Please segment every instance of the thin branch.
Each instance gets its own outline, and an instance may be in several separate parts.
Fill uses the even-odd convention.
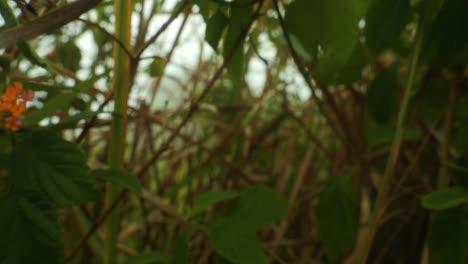
[[[64,5],[44,15],[22,24],[16,27],[5,30],[0,32],[0,48],[6,48],[22,41],[32,40],[43,34],[59,28],[77,19],[84,13],[98,5],[103,0],[79,0],[72,3]]]

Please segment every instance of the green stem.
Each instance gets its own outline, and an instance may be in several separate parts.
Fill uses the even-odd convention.
[[[128,55],[117,43],[114,43],[114,49],[113,53],[114,61],[113,83],[114,99],[114,109],[111,129],[112,135],[109,153],[109,168],[118,170],[122,169],[123,159],[125,147],[126,125],[126,116],[128,95],[130,84],[130,59]],[[124,0],[114,0],[115,22],[115,37],[124,45],[128,48],[130,47],[131,25],[132,1]],[[114,210],[109,216],[105,226],[105,234],[106,232],[105,243],[104,264],[116,264],[116,252],[117,236],[119,231],[118,210]],[[107,186],[106,199],[106,208],[110,207],[118,192],[117,186],[109,183]]]
[[[385,210],[387,200],[387,196],[390,184],[399,155],[409,104],[413,92],[414,80],[418,65],[423,38],[422,29],[420,28],[417,33],[414,50],[411,59],[410,70],[398,116],[397,125],[390,155],[387,161],[385,172],[382,180],[379,186],[379,190],[375,205],[369,222],[369,226],[366,237],[357,259],[358,260],[357,264],[366,264],[371,248],[374,239],[379,225],[379,221]]]

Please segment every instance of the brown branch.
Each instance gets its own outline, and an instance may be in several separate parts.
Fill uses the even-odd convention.
[[[64,5],[44,15],[15,27],[0,32],[0,48],[6,48],[22,41],[31,40],[45,33],[52,31],[61,27],[68,23],[77,19],[84,13],[98,5],[103,0],[79,0],[72,3]]]

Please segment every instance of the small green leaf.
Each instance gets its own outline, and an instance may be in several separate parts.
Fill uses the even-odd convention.
[[[106,170],[100,169],[98,170],[93,170],[91,174],[95,177],[100,179],[103,180],[111,182],[125,188],[127,188],[133,192],[139,195],[142,191],[142,187],[137,177],[128,173],[124,171],[112,170]]]
[[[208,19],[206,28],[205,39],[212,48],[216,51],[220,40],[223,33],[229,22],[228,18],[220,11],[218,10],[213,16]]]
[[[33,199],[27,198],[15,193],[0,197],[0,232],[3,236],[0,240],[0,263],[5,264],[30,263],[45,264],[58,264],[64,262],[63,250],[62,231],[55,213],[45,206],[40,206],[40,200],[37,196]]]
[[[79,113],[75,115],[73,115],[63,119],[58,123],[51,126],[52,129],[57,130],[73,127],[80,121],[82,120],[92,118],[103,112],[96,111],[98,112],[89,111],[85,111]]]
[[[468,203],[468,192],[466,189],[459,187],[453,187],[442,190],[433,192],[425,196],[422,200],[422,204],[425,208],[432,209],[447,209],[459,206]]]
[[[356,239],[359,226],[360,204],[359,194],[353,189],[351,177],[347,176],[334,176],[329,178],[327,184],[321,191],[318,198],[318,202],[316,210],[318,221],[318,227],[319,237],[322,242],[328,257],[333,262],[337,261],[352,249]]]
[[[239,24],[235,24],[231,23],[228,28],[227,34],[224,40],[223,55],[225,59],[231,58],[226,66],[228,71],[236,82],[240,81],[242,77],[244,68],[244,61],[243,40],[240,39],[241,43],[238,43],[242,30],[242,28]]]
[[[83,93],[90,89],[95,82],[104,75],[99,75],[89,80],[82,82],[78,84],[69,92],[64,92],[54,97],[45,103],[42,108],[27,114],[24,119],[25,124],[30,125],[36,124],[45,118],[49,117],[58,111],[62,110],[66,110],[72,103],[75,98],[81,93]],[[35,84],[29,83],[25,88],[29,87],[42,88],[46,88],[47,86]],[[52,86],[52,87],[59,88],[59,87]]]
[[[80,69],[80,64],[82,56],[80,48],[76,44],[74,40],[71,40],[63,43],[61,43],[57,46],[55,51],[52,55],[52,58],[58,61],[58,63],[64,67],[64,68],[75,72]]]
[[[46,102],[42,108],[27,114],[24,119],[24,123],[28,125],[32,125],[36,124],[45,118],[52,116],[55,113],[59,111],[64,110],[71,104],[73,100],[79,94],[70,92],[68,93],[63,93],[56,96]]]
[[[163,75],[164,73],[167,62],[164,59],[160,58],[154,58],[154,59],[147,69],[148,72],[151,77],[159,77]]]
[[[89,172],[86,162],[86,158],[78,147],[74,144],[64,140],[53,132],[47,131],[37,131],[28,136],[13,149],[10,168],[13,182],[16,188],[28,190],[31,189],[40,192],[58,207],[65,207],[77,205],[89,201],[96,201],[100,197],[90,181]]]
[[[206,192],[198,194],[195,198],[193,203],[193,207],[189,215],[191,217],[201,213],[206,210],[211,206],[217,203],[224,201],[230,200],[236,198],[239,194],[232,192],[210,191],[212,192]]]

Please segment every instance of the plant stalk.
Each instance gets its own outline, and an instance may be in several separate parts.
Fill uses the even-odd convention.
[[[111,169],[120,170],[123,168],[123,160],[125,148],[127,102],[130,85],[130,58],[123,48],[121,48],[117,42],[114,42],[113,56],[114,60],[113,82],[114,102],[114,108],[111,129],[111,138],[109,154],[109,165]],[[115,22],[115,37],[130,51],[131,24],[132,1],[126,0],[114,0]],[[112,264],[116,263],[116,248],[118,232],[119,232],[118,210],[114,210],[109,216],[105,226],[105,241],[104,264]],[[116,197],[119,190],[114,184],[108,183],[105,202],[107,209],[111,206]]]
[[[367,234],[362,247],[359,252],[356,264],[366,264],[370,253],[371,247],[377,231],[381,217],[384,213],[387,205],[387,197],[391,181],[399,156],[408,109],[409,103],[413,92],[414,80],[418,65],[423,38],[423,30],[419,27],[416,37],[414,50],[411,58],[409,74],[405,87],[405,89],[398,116],[396,130],[392,145],[390,155],[387,161],[385,172],[382,180],[379,185],[379,191],[369,223]]]

